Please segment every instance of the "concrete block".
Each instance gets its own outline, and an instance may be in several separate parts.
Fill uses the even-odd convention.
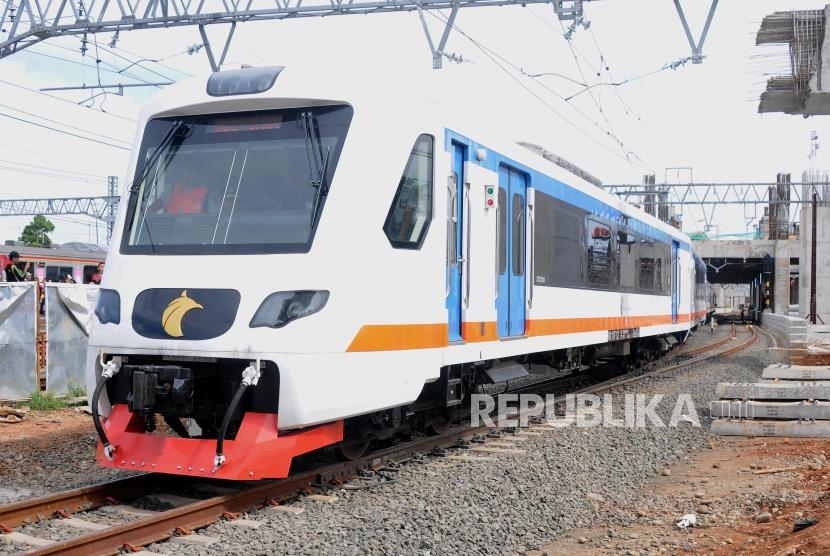
[[[52,522],[64,526],[91,531],[98,531],[109,528],[109,525],[93,522],[82,519],[72,517],[56,520]]]
[[[486,456],[481,456],[465,455],[451,455],[441,459],[444,460],[449,460],[469,462],[488,462],[497,461],[498,458]]]
[[[516,444],[509,442],[489,441],[491,442],[487,442],[486,446],[493,448],[499,448],[512,449],[516,448]]]
[[[198,499],[169,494],[164,493],[160,494],[152,494],[147,497],[160,503],[165,503],[175,507],[185,506],[186,505],[201,501]]]
[[[331,504],[337,501],[337,496],[323,495],[317,494],[313,494],[305,497],[305,499],[316,502]]]
[[[523,449],[491,447],[485,446],[476,446],[471,448],[467,451],[478,452],[486,452],[506,454],[512,454],[517,455],[526,453],[526,450]]]
[[[710,415],[716,417],[750,419],[817,419],[821,420],[830,419],[830,402],[764,402],[733,400],[710,401]]]
[[[300,507],[281,505],[271,506],[267,509],[274,511],[284,513],[297,515],[302,513],[306,510]]]
[[[503,437],[498,441],[511,442],[524,442],[528,440],[529,439],[521,436],[510,434],[512,435],[507,435]]]
[[[228,525],[235,527],[249,529],[256,529],[262,525],[262,522],[248,519],[241,518],[239,519],[230,520],[225,522]]]
[[[215,537],[197,534],[189,534],[191,535],[176,536],[170,537],[171,542],[196,546],[201,546],[206,547],[220,541],[217,537]]]
[[[151,510],[141,509],[130,506],[124,505],[116,505],[112,506],[104,506],[100,509],[107,511],[111,511],[120,513],[125,515],[129,515],[139,517],[145,517],[156,514],[158,512]]]
[[[6,534],[0,534],[0,539],[9,543],[16,544],[20,544],[37,547],[42,546],[46,546],[52,544],[57,541],[30,536],[16,531]]]
[[[773,421],[751,420],[727,420],[719,419],[712,422],[710,430],[713,434],[733,436],[786,437],[811,438],[830,438],[830,422],[826,421]]]
[[[830,383],[781,382],[776,384],[762,383],[749,384],[719,383],[716,388],[716,396],[723,399],[805,400],[830,400]]]
[[[800,380],[830,380],[830,366],[785,365],[778,364],[767,366],[762,372],[762,378],[767,379]]]

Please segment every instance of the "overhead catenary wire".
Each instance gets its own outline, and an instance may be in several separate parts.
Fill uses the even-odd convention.
[[[28,49],[26,50],[22,50],[21,53],[29,54],[43,57],[79,66],[86,67],[84,63],[66,58],[51,54],[34,50]],[[102,71],[134,79],[138,81],[145,81],[139,78],[134,77],[130,75],[119,74],[117,71],[105,68],[103,68]]]
[[[41,170],[48,170],[68,174],[72,174],[85,177],[106,179],[106,175],[92,174],[70,170],[56,168],[44,165],[28,163],[5,159],[0,159],[0,163],[13,164],[19,165]]]
[[[131,147],[126,147],[84,136],[63,130],[58,129],[42,124],[1,112],[0,115],[1,116],[21,122],[33,125],[70,136],[108,146],[129,151]]]
[[[632,163],[625,154],[621,154],[588,133],[585,130],[565,116],[553,106],[524,83],[506,68],[499,63],[497,58],[502,60],[516,70],[520,68],[505,59],[466,33],[455,24],[451,27],[467,39],[487,57],[495,65],[513,81],[566,123],[588,139],[613,155],[629,163]],[[427,13],[445,23],[447,23],[446,19],[436,14],[429,10]]]
[[[118,46],[117,50],[124,52],[135,58],[139,58],[138,62],[148,61],[157,65],[162,68],[171,70],[187,77],[193,77],[192,74],[165,64],[160,62],[188,52],[188,49],[181,50],[171,55],[166,56],[156,60],[151,60],[140,54],[135,53]],[[116,52],[114,48],[105,47],[103,45],[99,47],[106,52],[123,60],[133,63],[137,61],[128,58]],[[151,73],[171,81],[177,80],[164,74],[158,72],[146,66],[138,65],[140,67]]]
[[[620,146],[624,148],[622,141],[617,136],[601,105],[594,96],[593,93],[588,86],[585,90],[587,91],[592,102],[595,106],[600,115],[604,121],[612,137],[619,142]],[[583,80],[583,81],[587,82],[584,72],[575,51],[571,40],[565,38],[579,73]],[[560,26],[562,26],[564,37],[564,26],[560,19]]]
[[[81,106],[74,102],[58,96],[49,94],[26,86],[21,84],[0,78],[0,84],[11,86],[50,98],[59,101],[69,104],[75,107],[89,110],[89,107]],[[95,112],[127,121],[135,124],[136,120],[128,117],[110,112],[101,112],[96,110]]]
[[[52,152],[47,152],[40,150],[29,149],[15,145],[13,145],[6,143],[0,143],[0,147],[7,149],[11,149],[35,155],[39,157],[48,159],[51,162],[58,160],[65,162],[69,162],[74,164],[78,164],[78,159],[71,159],[66,157],[62,157]],[[3,153],[9,156],[10,153]]]
[[[124,56],[105,46],[101,45],[100,49],[114,56],[130,63],[134,63],[137,61],[128,58]],[[146,71],[166,80],[171,81],[177,81],[168,75],[161,73],[150,68],[142,65],[137,65]],[[138,61],[153,61],[145,58],[144,60],[140,60]],[[143,58],[139,55],[134,55],[140,58]]]
[[[34,175],[67,181],[93,184],[94,183],[100,184],[105,182],[105,180],[99,179],[91,179],[80,176],[62,175],[49,172],[40,172],[35,170],[8,166],[0,164],[0,170],[12,172],[27,175]]]
[[[588,30],[601,59],[606,62],[605,69],[611,79],[612,83],[617,81],[614,75],[607,57],[599,44],[594,32],[593,28],[589,28]],[[615,94],[620,102],[626,110],[626,114],[632,115],[638,121],[642,123],[642,117],[625,101],[619,89],[614,89]]]
[[[142,83],[152,83],[149,80],[125,71],[114,64],[105,60],[98,58],[101,64],[109,67],[111,69],[104,68],[103,71],[117,75],[121,75]],[[47,43],[42,43],[50,46],[77,54],[77,50],[54,42]],[[81,63],[64,58],[59,58],[74,63]]]
[[[525,11],[529,13],[543,24],[564,38],[566,38],[564,34],[557,29],[549,22],[529,7]],[[601,68],[598,70],[593,64],[587,55],[580,50],[577,45],[573,44],[573,48],[576,52],[585,62],[592,71],[599,77],[601,74]],[[642,118],[636,113],[624,99],[620,91],[615,89],[615,93],[621,104],[626,110],[631,112],[638,121],[642,122]],[[594,35],[592,27],[589,31],[594,39],[595,46],[596,46],[601,58],[607,62],[608,60],[601,49]],[[614,85],[616,86],[635,81],[635,79],[624,79]],[[608,73],[612,81],[616,81],[609,67]],[[636,79],[638,79],[644,76],[638,76]],[[588,86],[587,82],[584,86]],[[651,76],[651,73],[646,74]]]
[[[193,77],[193,74],[160,62],[173,58],[183,54],[192,52],[190,47],[189,47],[163,57],[153,62],[163,68],[171,70],[181,74],[187,77]],[[120,47],[118,49],[134,57],[143,57],[142,55]]]
[[[93,135],[94,135],[117,142],[123,143],[126,145],[131,145],[130,141],[125,140],[110,136],[97,132],[82,128],[42,116],[14,107],[1,103],[0,102],[0,107],[15,111],[20,113],[47,121],[62,126],[67,127]]]
[[[599,130],[606,136],[612,139],[623,150],[621,154],[600,141],[568,118],[526,85],[506,68],[497,62],[497,58],[518,73],[527,76],[519,65],[507,59],[471,36],[455,24],[451,27],[462,35],[494,63],[498,68],[551,111],[573,128],[591,141],[617,157],[629,163],[633,163],[629,156],[633,152],[627,150],[624,144],[610,130],[604,129],[593,119],[577,107],[571,104],[565,104],[576,112]],[[561,100],[565,100],[563,96],[538,79],[533,79],[538,85]],[[427,13],[446,24],[447,20],[441,15],[436,15],[432,10]],[[640,163],[644,164],[639,156],[633,153]]]
[[[100,84],[100,70],[114,75],[126,77],[133,80],[150,85],[150,81],[141,77],[120,70],[117,66],[102,59],[96,53],[96,67],[99,75],[98,80]],[[75,65],[81,66],[84,70],[84,75],[83,80],[85,83],[85,71],[87,67],[84,61],[79,61],[36,50],[29,49],[22,52],[52,59]],[[51,46],[60,49],[75,53],[74,49],[55,43],[44,43],[48,46]],[[103,64],[113,69],[101,68],[99,64]],[[125,60],[129,61],[131,60],[119,55],[115,56]],[[138,66],[148,71],[161,75],[149,69]],[[174,81],[174,80],[166,77],[164,78]],[[79,36],[78,39],[84,41]]]

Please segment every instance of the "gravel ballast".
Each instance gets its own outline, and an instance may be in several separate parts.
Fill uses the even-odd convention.
[[[220,540],[206,548],[159,542],[147,548],[155,552],[183,554],[283,554],[485,554],[526,553],[573,529],[608,524],[623,527],[635,524],[644,517],[616,509],[620,503],[646,496],[642,487],[669,467],[710,442],[708,408],[718,382],[743,382],[755,380],[769,360],[765,350],[766,338],[760,334],[757,343],[734,355],[702,363],[653,379],[647,379],[614,393],[616,415],[625,393],[666,396],[655,411],[667,423],[679,394],[687,394],[694,403],[702,425],[699,429],[684,421],[675,428],[649,426],[645,428],[567,427],[515,443],[526,454],[474,454],[492,457],[496,460],[470,463],[431,458],[427,464],[411,464],[394,473],[397,482],[375,488],[360,490],[335,490],[336,502],[323,503],[301,498],[292,504],[305,509],[299,516],[262,508],[244,516],[264,523],[255,531],[217,523],[198,532]],[[716,339],[703,330],[688,340],[690,347],[707,344]],[[721,326],[717,338],[728,334],[729,326]],[[739,342],[748,334],[739,330]]]

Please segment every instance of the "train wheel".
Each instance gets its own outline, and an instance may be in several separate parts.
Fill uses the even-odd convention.
[[[449,429],[450,425],[449,421],[445,420],[440,421],[431,423],[428,427],[428,433],[435,435],[439,435],[445,433]]]
[[[445,433],[450,427],[450,420],[444,417],[440,417],[433,420],[427,427],[427,431],[431,434],[435,435],[439,435]]]
[[[340,443],[337,448],[339,456],[346,461],[353,461],[363,456],[366,452],[370,444],[370,440],[352,440],[350,441],[345,441]]]

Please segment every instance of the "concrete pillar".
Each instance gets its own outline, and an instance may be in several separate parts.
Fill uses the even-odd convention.
[[[830,203],[824,202],[819,204],[817,211],[817,266],[816,270],[817,292],[817,312],[825,324],[830,324]]]
[[[790,242],[779,240],[775,242],[774,267],[774,303],[773,312],[777,314],[787,315],[789,308],[790,254],[789,243]]]
[[[816,306],[818,315],[826,324],[830,324],[830,203],[825,201],[818,204],[817,209],[816,279],[817,285],[816,294],[817,302]],[[801,255],[799,260],[800,282],[800,303],[799,314],[805,318],[810,312],[810,297],[812,233],[812,207],[810,203],[805,203],[802,208],[801,243]],[[804,199],[811,199],[811,189],[804,187]]]
[[[810,271],[811,252],[810,248],[811,232],[811,205],[804,203],[802,207],[800,218],[800,243],[799,272],[799,316],[806,317],[810,310],[810,282],[811,278]],[[811,188],[807,185],[803,183],[801,198],[806,200],[810,198],[811,192]],[[801,180],[807,182],[806,172]]]

